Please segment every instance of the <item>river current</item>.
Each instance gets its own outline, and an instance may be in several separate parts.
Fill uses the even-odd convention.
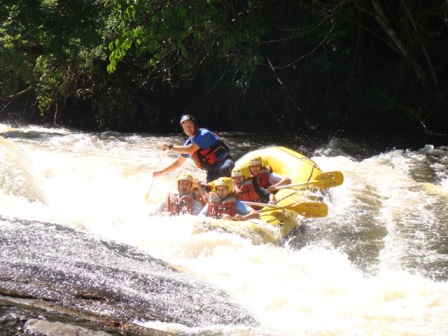
[[[152,181],[151,172],[172,162],[177,155],[159,150],[160,141],[181,144],[185,138],[181,135],[90,133],[32,126],[17,128],[0,123],[0,284],[4,290],[56,302],[86,311],[129,319],[143,326],[182,335],[446,335],[448,327],[448,147],[423,143],[417,148],[374,150],[371,145],[340,137],[318,142],[308,137],[284,140],[281,136],[222,134],[237,158],[248,151],[265,145],[284,145],[310,157],[324,171],[341,171],[346,179],[342,185],[331,189],[326,197],[329,213],[326,218],[302,219],[302,225],[278,244],[262,243],[248,232],[244,235],[217,230],[204,230],[197,216],[165,217],[152,214],[168,191],[174,189],[178,171]],[[205,181],[205,175],[188,160],[182,169]]]

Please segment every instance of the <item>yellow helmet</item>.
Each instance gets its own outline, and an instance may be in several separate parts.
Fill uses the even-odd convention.
[[[214,181],[214,187],[215,189],[220,186],[224,186],[228,188],[228,193],[232,193],[233,191],[233,184],[230,177],[222,177]]]
[[[258,165],[262,165],[262,158],[260,157],[255,157],[251,159],[249,163],[249,166]]]
[[[234,168],[232,171],[231,175],[232,179],[234,177],[245,177],[245,176],[242,170],[237,168]]]
[[[181,180],[185,180],[189,181],[193,183],[193,176],[191,174],[187,173],[183,173],[179,175],[177,181],[178,183]]]
[[[215,189],[215,181],[211,181],[204,185],[204,187],[206,190],[207,191],[213,191],[214,193]],[[210,190],[207,190],[208,189]]]

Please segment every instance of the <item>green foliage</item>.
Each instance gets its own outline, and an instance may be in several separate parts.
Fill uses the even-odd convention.
[[[85,109],[100,128],[137,123],[141,115],[162,125],[189,106],[211,122],[220,117],[220,125],[240,126],[245,121],[263,120],[261,127],[272,128],[272,120],[283,130],[294,130],[300,124],[328,122],[359,123],[397,117],[421,122],[434,121],[446,111],[448,86],[448,61],[446,13],[446,0],[426,2],[412,0],[397,2],[358,0],[332,1],[300,0],[245,0],[239,1],[217,0],[194,1],[122,0],[5,0],[0,7],[0,98],[2,102],[12,100],[19,92],[30,92],[30,108],[38,107],[43,118],[58,117],[69,111],[81,119],[79,109]]]
[[[110,50],[108,71],[112,73],[116,70],[119,62],[124,60],[126,56],[133,58],[156,78],[174,83],[190,78],[206,64],[214,62],[223,62],[228,65],[227,71],[231,73],[238,72],[237,83],[243,86],[248,85],[248,80],[263,60],[260,50],[260,41],[269,29],[260,18],[258,11],[262,4],[258,1],[241,2],[239,7],[226,0],[187,2],[159,2],[148,0],[141,1],[137,4],[130,0],[124,1],[114,1],[114,19],[110,21],[115,24],[109,26],[106,39],[113,38],[108,44]],[[145,64],[137,59],[145,60]]]
[[[15,25],[19,11],[18,5],[7,4],[1,6],[0,13],[2,19],[0,29],[0,88],[3,95],[11,95],[18,91],[20,87],[20,78],[22,77],[28,82],[32,82],[32,64],[29,60],[28,55],[24,49],[28,44],[24,30],[26,29],[20,21]]]
[[[96,120],[100,128],[106,128],[110,125],[121,125],[135,118],[137,113],[137,105],[127,103],[128,99],[127,93],[123,90],[116,90],[109,88],[104,87],[104,94],[100,95],[98,102],[99,110],[96,116]],[[119,110],[126,113],[117,113],[117,110]]]
[[[43,117],[59,113],[68,97],[78,97],[78,90],[86,90],[85,85],[92,85],[89,73],[93,59],[99,57],[105,59],[106,55],[102,46],[102,39],[97,29],[103,24],[101,20],[104,1],[69,1],[44,0],[40,1],[21,1],[7,2],[0,13],[3,24],[0,33],[0,59],[1,95],[10,95],[28,86],[32,87],[35,94],[35,103]]]

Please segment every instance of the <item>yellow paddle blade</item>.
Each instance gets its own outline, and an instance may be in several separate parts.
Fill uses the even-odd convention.
[[[297,183],[276,187],[276,189],[297,188],[295,187],[307,186],[311,185],[317,187],[321,189],[325,189],[338,186],[342,184],[344,180],[344,177],[341,171],[333,171],[332,172],[328,172],[320,174],[321,175],[316,176],[315,180],[306,182]]]
[[[333,187],[341,185],[343,183],[344,179],[342,172],[338,171],[332,171],[330,172],[326,172],[321,174],[317,176],[315,180],[318,182],[318,186],[319,188],[324,189]]]
[[[325,203],[317,202],[300,202],[302,203],[298,203],[286,206],[283,208],[293,210],[303,217],[313,218],[317,218],[326,217],[328,214],[328,207]]]

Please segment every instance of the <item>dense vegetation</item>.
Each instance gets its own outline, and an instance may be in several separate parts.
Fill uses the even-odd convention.
[[[183,0],[2,0],[0,10],[0,119],[30,122],[42,122],[91,130],[105,130],[164,132],[179,131],[177,122],[180,115],[187,112],[195,115],[203,125],[220,130],[278,131],[292,133],[297,129],[331,125],[343,128],[400,128],[442,132],[446,129],[448,102],[448,3],[444,0],[423,1],[417,0],[205,0],[201,1]]]

